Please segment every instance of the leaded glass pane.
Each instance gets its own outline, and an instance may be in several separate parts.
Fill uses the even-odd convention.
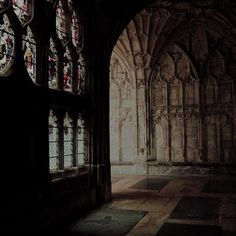
[[[28,73],[34,83],[36,83],[36,43],[33,37],[33,35],[31,30],[28,26],[27,28],[27,35],[24,35],[23,38],[23,48],[25,65]]]
[[[56,31],[59,38],[60,39],[65,43],[68,39],[68,34],[67,30],[68,26],[68,21],[67,21],[65,12],[63,3],[61,2],[64,2],[60,0],[57,6],[56,13]]]
[[[22,25],[23,25],[29,21],[31,17],[32,11],[32,6],[31,1],[27,0],[12,0],[13,7],[14,11]]]
[[[71,25],[72,41],[73,45],[78,49],[81,44],[80,41],[80,27],[78,15],[77,16],[76,11],[74,11],[72,12]]]
[[[53,114],[52,109],[49,114],[49,125],[48,129],[49,135],[49,164],[50,172],[57,172],[59,169],[59,134],[58,121],[56,116],[54,115]]]
[[[66,50],[64,54],[63,61],[63,87],[65,91],[72,91],[72,68],[73,66],[71,54],[69,49],[66,46]]]
[[[86,161],[85,158],[86,158],[85,155],[85,123],[81,116],[78,118],[77,125],[77,157],[78,158],[77,162],[79,166],[84,165]]]
[[[9,68],[13,61],[14,55],[15,41],[14,37],[14,33],[11,27],[8,17],[5,14],[3,17],[3,24],[0,24],[0,75],[4,75]]]
[[[71,118],[69,116],[67,112],[66,115],[64,119],[64,123],[63,127],[64,129],[64,169],[67,169],[72,167],[73,165],[73,122]]]
[[[82,54],[79,55],[78,66],[78,94],[81,95],[85,93],[85,87],[86,73],[87,75],[86,70],[86,66],[84,58]]]
[[[50,39],[50,45],[48,53],[48,84],[49,88],[54,88],[54,89],[58,88],[58,75],[57,71],[58,61],[57,51],[55,47],[54,43],[52,39]]]

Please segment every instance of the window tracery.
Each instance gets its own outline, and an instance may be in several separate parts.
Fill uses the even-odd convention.
[[[62,92],[55,96],[60,96],[60,101],[48,101],[49,108],[48,121],[48,143],[49,171],[52,175],[74,169],[78,169],[85,166],[88,162],[86,142],[87,132],[85,125],[88,120],[83,116],[80,107],[77,112],[69,105],[65,106],[61,103],[67,91],[74,94],[75,98],[85,94],[85,85],[88,72],[83,46],[82,27],[82,22],[75,2],[71,0],[65,1],[44,0],[43,2],[47,8],[44,16],[48,18],[50,14],[54,16],[52,28],[48,28],[42,32],[34,27],[40,20],[38,16],[33,14],[37,4],[32,0],[0,0],[0,76],[7,76],[14,61],[18,62],[23,61],[28,74],[33,83],[39,85],[36,89],[46,88],[49,95],[54,94],[54,90],[59,90]],[[17,56],[19,60],[14,60]],[[12,19],[15,20],[13,25]],[[47,30],[51,31],[46,34]],[[20,77],[24,80],[26,78]]]
[[[60,43],[60,47],[63,51],[63,61],[62,72],[63,76],[61,79],[62,89],[65,91],[75,93],[79,95],[85,95],[85,86],[87,75],[87,66],[86,61],[84,55],[82,31],[82,23],[78,12],[74,5],[74,2],[71,0],[66,3],[60,0],[57,5],[56,10],[56,21],[55,26],[56,30],[56,34]],[[52,86],[49,82],[49,88],[55,89],[60,88],[57,86]],[[52,50],[50,41],[49,54]],[[52,79],[50,73],[49,75],[49,81],[53,80]],[[51,62],[49,62],[49,68],[51,68]],[[58,49],[54,46],[55,51]],[[59,67],[57,70],[59,73]],[[74,79],[77,77],[79,79]],[[56,53],[53,54],[56,55]]]
[[[86,138],[85,121],[84,117],[81,113],[77,114],[74,114],[67,112],[64,113],[62,110],[58,110],[50,109],[49,116],[49,125],[48,129],[49,135],[49,166],[51,174],[57,174],[60,172],[69,171],[74,169],[78,169],[85,166],[88,162],[87,154],[86,149]],[[61,142],[64,145],[60,145]]]

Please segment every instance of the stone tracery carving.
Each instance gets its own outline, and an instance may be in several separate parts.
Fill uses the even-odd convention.
[[[154,4],[156,8],[150,7],[137,15],[123,32],[117,43],[116,49],[123,57],[135,78],[131,92],[136,94],[136,105],[137,113],[132,116],[133,120],[137,119],[137,148],[145,148],[150,143],[151,155],[159,162],[198,162],[207,161],[211,162],[230,161],[234,160],[233,153],[233,138],[232,134],[235,125],[224,120],[233,120],[234,114],[234,83],[233,79],[236,69],[235,60],[236,50],[222,38],[226,29],[222,29],[218,32],[216,27],[227,25],[226,19],[215,9],[210,9],[210,5],[216,1],[212,0],[207,2],[179,4],[161,2]],[[150,132],[150,136],[145,137],[145,128]],[[146,107],[150,108],[148,117]],[[208,9],[201,8],[204,4]],[[187,22],[190,16],[192,22]],[[149,75],[152,79],[149,85]],[[177,26],[181,26],[178,33]],[[207,20],[212,15],[212,20]],[[221,143],[226,143],[222,147]]]

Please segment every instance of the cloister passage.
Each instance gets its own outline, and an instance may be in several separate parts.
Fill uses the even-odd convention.
[[[129,23],[121,34],[112,52],[110,63],[110,151],[111,169],[113,174],[149,174],[149,175],[178,173],[193,174],[209,173],[214,166],[219,172],[226,171],[225,166],[231,166],[235,161],[235,84],[235,41],[223,32],[227,23],[216,9],[208,9],[191,8],[191,13],[188,6],[183,5],[180,9],[178,4],[173,4],[170,12],[170,7],[163,4],[157,3],[151,5],[137,14]]]

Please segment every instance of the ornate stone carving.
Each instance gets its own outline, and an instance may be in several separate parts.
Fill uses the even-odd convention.
[[[113,79],[115,76],[111,75],[111,100],[117,100],[116,107],[122,110],[114,110],[114,115],[120,117],[118,121],[122,123],[121,127],[122,139],[132,139],[125,131],[137,121],[136,134],[136,146],[140,154],[144,155],[149,143],[152,157],[161,162],[200,162],[204,161],[213,162],[235,162],[233,133],[235,125],[235,84],[234,79],[236,71],[236,49],[230,44],[236,40],[228,28],[235,28],[227,20],[225,16],[216,9],[220,1],[211,0],[207,1],[193,1],[179,4],[172,1],[161,1],[155,3],[155,8],[151,7],[143,11],[134,18],[123,32],[115,47],[118,62],[114,60],[111,64],[117,67],[115,75],[119,80]],[[120,152],[127,155],[128,151],[124,151],[124,145],[129,142],[121,143]],[[122,64],[123,70],[119,68],[118,63]],[[128,111],[131,107],[135,107],[135,109]],[[133,77],[130,76],[132,70]],[[119,62],[121,57],[123,61]]]

